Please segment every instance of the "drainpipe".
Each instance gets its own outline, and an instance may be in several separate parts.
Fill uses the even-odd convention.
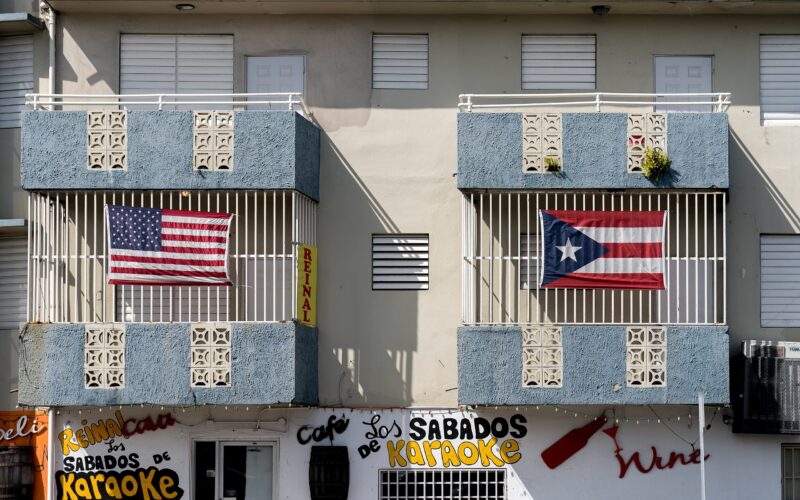
[[[700,461],[701,481],[701,500],[706,500],[705,461],[705,454],[706,452],[704,444],[704,434],[706,425],[705,422],[704,397],[704,393],[702,390],[698,395],[698,407],[699,413],[698,417],[699,431]]]
[[[47,457],[47,476],[45,484],[46,492],[46,500],[54,500],[55,496],[54,492],[55,484],[55,459],[57,450],[56,447],[56,429],[55,422],[56,414],[55,409],[51,407],[48,411],[48,424],[47,428],[48,434]]]
[[[49,36],[48,59],[48,94],[55,94],[55,76],[56,54],[56,11],[46,0],[42,0],[40,4],[40,9],[45,19]]]

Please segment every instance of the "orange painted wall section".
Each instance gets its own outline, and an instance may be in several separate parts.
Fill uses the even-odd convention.
[[[33,500],[46,500],[47,479],[48,475],[47,466],[48,448],[48,416],[46,411],[0,411],[0,446],[34,446],[34,491]],[[22,437],[13,437],[10,441],[6,439],[9,430],[15,435],[19,419],[24,416],[28,419],[23,431],[28,433],[35,421],[36,432]]]

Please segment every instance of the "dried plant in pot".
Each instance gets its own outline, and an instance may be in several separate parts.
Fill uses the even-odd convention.
[[[642,159],[642,172],[645,178],[656,184],[660,183],[661,178],[669,172],[671,161],[665,152],[658,149],[647,148]]]

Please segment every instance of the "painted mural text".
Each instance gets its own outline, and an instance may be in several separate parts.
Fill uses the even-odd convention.
[[[649,465],[644,465],[640,452],[636,451],[626,460],[622,454],[623,448],[619,445],[617,437],[619,428],[615,426],[602,431],[613,439],[615,447],[615,456],[620,467],[619,478],[624,478],[632,466],[642,474],[647,474],[656,469],[660,470],[671,469],[677,465],[690,465],[694,464],[699,465],[701,462],[701,449],[694,449],[688,456],[679,452],[670,452],[669,457],[666,459],[660,456],[655,446],[651,446],[651,455]],[[704,460],[710,459],[710,454],[705,454]]]
[[[110,455],[85,456],[81,457],[68,456],[63,459],[63,470],[66,472],[82,472],[101,471],[132,468],[135,469],[140,466],[139,456],[136,452],[131,454],[118,456]]]
[[[179,477],[173,470],[150,467],[146,469],[129,470],[121,472],[100,472],[88,473],[60,471],[56,473],[57,500],[119,500],[123,499],[134,500],[171,500],[183,498],[183,491],[179,486]]]
[[[378,439],[385,439],[391,436],[397,438],[402,435],[402,430],[396,420],[392,420],[392,425],[381,425],[381,414],[374,414],[369,422],[362,422],[368,429],[365,434],[365,438],[370,441],[366,444],[359,446],[357,450],[362,459],[367,458],[372,452],[377,452],[381,449],[381,445]]]
[[[119,437],[127,439],[134,435],[167,428],[175,424],[175,420],[170,413],[160,414],[154,419],[148,416],[141,419],[124,419],[120,411],[116,411],[113,418],[102,419],[90,424],[85,418],[81,423],[82,427],[76,429],[68,428],[58,434],[58,438],[61,444],[63,453],[65,456],[98,443],[105,442],[111,439]]]
[[[329,439],[332,444],[335,435],[342,434],[347,428],[350,421],[343,416],[338,417],[331,415],[326,424],[313,428],[307,425],[301,427],[297,433],[297,439],[299,443],[305,445],[311,441],[318,442]]]
[[[39,421],[35,419],[29,422],[29,418],[25,415],[20,415],[13,426],[7,429],[0,428],[0,442],[5,441],[11,441],[15,439],[38,434],[47,428],[45,424],[39,425]]]

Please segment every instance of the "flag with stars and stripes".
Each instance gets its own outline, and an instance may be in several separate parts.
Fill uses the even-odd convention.
[[[543,239],[543,269],[541,286],[547,288],[661,289],[665,289],[663,240],[665,231],[666,211],[596,211],[540,210]]]
[[[232,214],[106,205],[105,209],[109,242],[108,284],[175,286],[198,285],[232,285],[227,269],[228,245]]]

